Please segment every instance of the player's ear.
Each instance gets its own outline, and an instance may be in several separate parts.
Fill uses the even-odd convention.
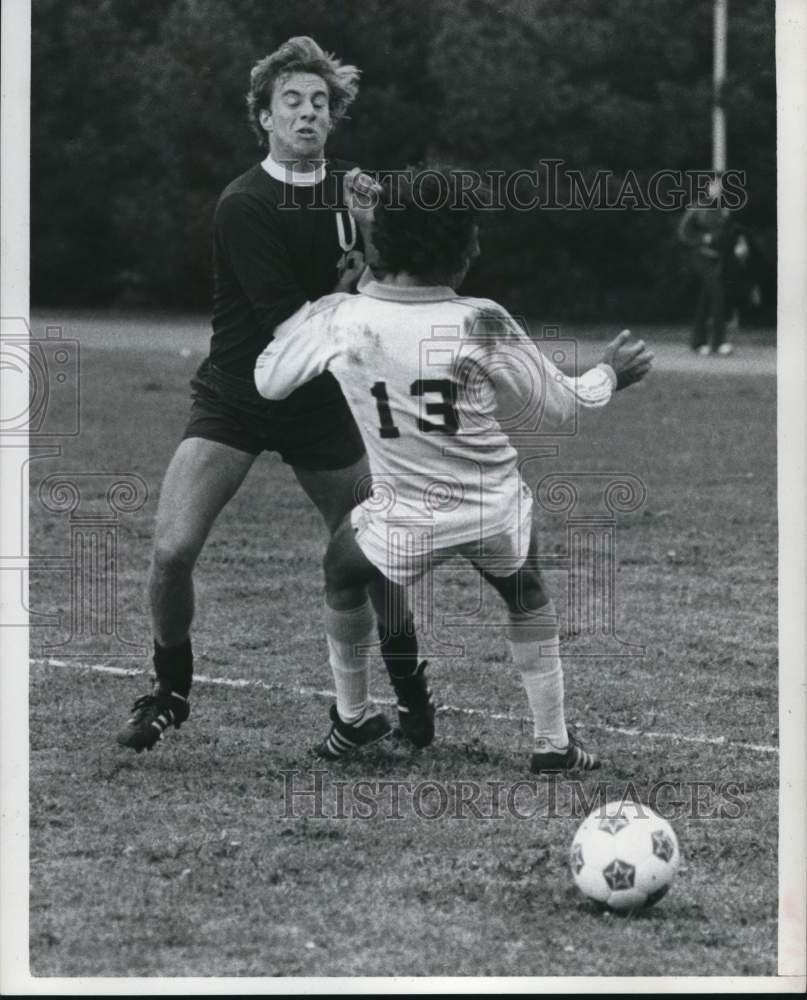
[[[270,132],[272,129],[272,116],[269,110],[264,109],[259,112],[259,119],[261,126],[265,131]]]

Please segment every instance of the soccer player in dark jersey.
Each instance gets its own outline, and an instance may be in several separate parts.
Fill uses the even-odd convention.
[[[194,609],[193,569],[216,518],[240,486],[261,451],[278,451],[319,511],[331,534],[359,499],[358,488],[370,475],[362,440],[336,379],[327,372],[279,403],[262,400],[254,385],[255,360],[272,339],[275,328],[307,302],[332,292],[350,290],[364,266],[357,247],[357,225],[346,208],[345,193],[357,176],[350,164],[324,160],[325,140],[357,95],[359,71],[327,54],[309,37],[291,39],[253,67],[247,102],[251,124],[268,155],[226,187],[217,206],[214,223],[214,297],[210,354],[192,378],[193,402],[189,424],[165,475],[159,500],[149,586],[154,635],[155,688],[136,702],[131,716],[118,734],[117,741],[138,751],[151,748],[171,724],[178,728],[188,717],[193,665],[190,631]],[[382,635],[382,648],[410,737],[423,745],[432,739],[434,711],[413,638],[391,640]]]

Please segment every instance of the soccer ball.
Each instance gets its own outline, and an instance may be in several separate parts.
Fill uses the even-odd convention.
[[[570,864],[575,883],[585,896],[617,912],[628,912],[653,905],[666,894],[679,863],[680,857],[676,836],[670,824],[644,804],[628,801],[616,800],[594,810],[579,827],[571,845]]]

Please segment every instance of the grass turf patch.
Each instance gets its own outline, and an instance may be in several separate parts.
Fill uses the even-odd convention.
[[[629,920],[596,913],[574,890],[567,867],[568,844],[582,815],[562,792],[551,809],[546,781],[529,784],[526,703],[504,649],[499,606],[458,563],[435,574],[434,605],[420,629],[438,701],[488,714],[442,713],[435,746],[418,754],[393,741],[325,773],[319,819],[301,799],[297,816],[285,815],[288,770],[309,788],[316,763],[307,750],[327,729],[327,699],[301,695],[300,688],[330,689],[319,603],[324,529],[285,465],[264,456],[219,520],[197,568],[197,672],[266,682],[272,690],[196,686],[190,722],[147,755],[124,753],[110,739],[145,682],[38,665],[31,672],[31,962],[34,975],[759,975],[775,973],[777,759],[733,747],[626,736],[605,728],[630,728],[764,745],[776,742],[776,622],[775,381],[772,377],[659,371],[600,415],[589,414],[558,456],[524,466],[533,487],[548,473],[583,474],[579,509],[590,515],[600,503],[592,473],[631,474],[648,489],[641,509],[615,515],[613,635],[642,654],[629,656],[578,628],[567,600],[570,570],[547,562],[547,579],[564,621],[568,714],[606,759],[604,771],[578,785],[584,801],[605,781],[617,794],[632,781],[641,793],[663,779],[677,784],[685,801],[673,819],[684,861],[670,895],[656,908]],[[187,416],[186,380],[195,363],[180,354],[121,348],[83,352],[80,435],[55,459],[32,461],[31,556],[69,553],[69,518],[41,506],[37,487],[53,472],[135,472],[149,487],[143,509],[118,517],[116,581],[120,635],[146,651],[150,642],[144,586],[159,483]],[[429,820],[402,805],[402,819],[387,818],[385,792],[373,817],[331,815],[359,782],[436,783],[449,800],[445,815]],[[60,626],[32,629],[32,655],[60,657],[70,636],[70,571],[32,572],[32,611],[63,616]],[[455,815],[463,789],[500,783],[504,797],[520,779],[524,817],[506,809],[500,818]],[[541,513],[543,552],[562,560],[567,552],[568,515]],[[86,495],[84,511],[104,511],[105,487]],[[734,784],[740,815],[720,815]],[[145,655],[107,661],[144,669]],[[375,691],[390,693],[379,668]],[[696,783],[706,807],[694,805]]]

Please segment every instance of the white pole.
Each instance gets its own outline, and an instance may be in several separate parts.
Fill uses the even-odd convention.
[[[714,54],[713,96],[713,170],[719,175],[726,170],[726,125],[723,104],[723,90],[726,72],[727,26],[727,0],[714,0],[714,36],[713,40]]]

